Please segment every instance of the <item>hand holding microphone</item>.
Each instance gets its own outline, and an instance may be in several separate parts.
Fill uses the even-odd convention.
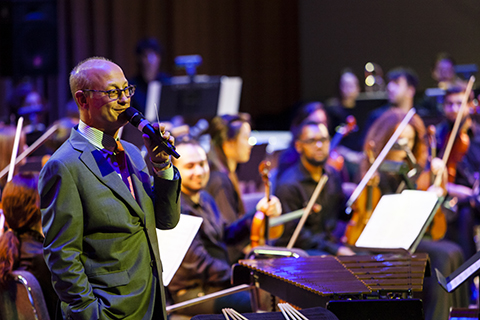
[[[157,149],[159,148],[167,154],[179,159],[180,155],[176,151],[176,149],[173,144],[173,139],[168,132],[163,136],[157,133],[155,129],[145,118],[139,111],[131,107],[123,111],[128,121],[140,131],[147,135],[149,137],[151,145],[151,150],[157,154],[156,158],[157,157],[161,157]],[[164,131],[164,127],[159,129],[160,132]],[[168,157],[165,157],[164,161],[168,161]],[[153,158],[152,162],[156,162]]]

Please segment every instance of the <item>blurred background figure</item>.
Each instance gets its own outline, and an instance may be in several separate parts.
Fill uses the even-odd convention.
[[[130,84],[136,85],[136,90],[134,95],[131,100],[131,106],[143,113],[145,113],[148,85],[152,81],[165,82],[169,80],[169,75],[161,71],[162,56],[164,55],[164,50],[162,45],[154,38],[146,38],[139,41],[137,45],[135,53],[136,53],[137,73],[132,79],[129,79]]]
[[[55,319],[55,312],[58,298],[51,284],[51,276],[43,257],[43,234],[41,224],[41,214],[39,206],[40,202],[37,188],[38,186],[38,174],[30,172],[25,172],[14,176],[12,180],[6,184],[5,188],[2,195],[2,204],[5,217],[5,221],[8,228],[4,234],[0,237],[0,284],[4,285],[7,280],[11,277],[11,272],[17,270],[23,270],[31,272],[38,281],[42,289],[49,314],[51,319]]]
[[[26,135],[26,144],[30,145],[38,139],[46,130],[47,121],[45,116],[47,109],[45,100],[40,93],[31,82],[25,81],[16,86],[16,87],[9,98],[9,119],[11,124],[15,124],[20,116],[24,118],[23,130]],[[45,154],[46,151],[44,147],[41,147],[32,154],[34,156]]]
[[[445,52],[439,52],[436,57],[432,69],[432,78],[437,82],[437,87],[445,90],[449,88],[450,86],[458,84],[459,79],[456,75],[455,70],[455,61],[453,57],[449,54]]]

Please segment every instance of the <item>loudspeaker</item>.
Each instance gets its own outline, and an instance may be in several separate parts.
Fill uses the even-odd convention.
[[[55,0],[0,0],[0,75],[7,76],[44,75],[57,73],[57,5]]]

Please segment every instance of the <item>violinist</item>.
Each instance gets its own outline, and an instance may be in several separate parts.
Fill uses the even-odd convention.
[[[283,211],[288,212],[305,207],[314,191],[318,182],[323,174],[328,175],[328,180],[317,200],[317,205],[309,216],[294,246],[305,250],[311,255],[329,254],[334,255],[354,255],[353,251],[340,243],[339,237],[343,232],[339,218],[344,210],[345,197],[342,192],[340,174],[326,163],[329,153],[330,139],[326,124],[308,121],[299,126],[298,134],[295,138],[295,147],[300,156],[300,161],[284,173],[278,182],[275,192],[282,204]],[[286,246],[290,239],[298,221],[286,222],[284,234],[277,241],[275,245],[280,246]]]
[[[236,169],[238,164],[247,162],[250,158],[251,146],[248,141],[251,131],[251,127],[249,123],[249,115],[245,114],[229,115],[218,116],[212,119],[209,130],[211,137],[211,148],[209,152],[208,157],[210,168],[210,177],[206,189],[214,199],[223,217],[228,224],[232,223],[246,214],[250,220],[254,217],[255,211],[250,212],[246,212],[243,203],[238,178],[236,174]],[[272,215],[279,215],[282,211],[280,203],[277,197],[272,196],[268,202],[266,196],[258,202],[256,208],[258,212],[265,205],[268,207],[262,211],[270,211]],[[229,255],[232,263],[243,257],[246,252],[244,252],[248,242],[243,241],[239,241],[234,245],[229,245]]]
[[[177,150],[182,156],[178,159],[173,160],[173,164],[177,167],[182,177],[181,188],[181,213],[203,218],[202,224],[178,270],[170,283],[168,288],[172,295],[173,301],[177,303],[195,298],[202,295],[229,288],[232,270],[227,251],[227,243],[233,243],[243,238],[248,239],[251,218],[250,220],[246,215],[229,225],[221,214],[212,196],[205,191],[205,187],[208,181],[210,174],[206,153],[196,141],[179,137],[177,141]],[[182,309],[181,314],[188,315],[221,313],[221,309],[235,305],[235,309],[240,312],[251,312],[249,292],[240,292],[224,297],[210,300],[194,306]]]
[[[425,138],[426,130],[422,120],[418,115],[414,115],[405,129],[397,140],[397,144],[404,147],[392,149],[386,156],[386,161],[405,162],[410,166],[413,158],[417,165],[417,172],[421,172],[425,166],[428,155],[427,147]],[[425,313],[425,319],[448,319],[449,307],[468,307],[468,287],[464,285],[459,288],[453,293],[447,293],[438,284],[436,278],[433,276],[425,279],[423,300]],[[462,250],[457,244],[447,240],[433,241],[425,235],[417,248],[417,252],[425,252],[429,254],[432,270],[437,269],[446,274],[450,274],[458,268],[464,261]],[[366,153],[371,152],[376,158],[394,131],[406,114],[402,109],[392,108],[379,117],[370,128],[366,137],[365,146]],[[379,180],[378,186],[382,195],[401,192],[403,187],[409,184],[402,182],[406,180],[397,172],[384,172],[381,166],[378,174]],[[418,173],[413,176],[411,183],[415,183],[417,178],[421,179]],[[368,169],[368,163],[363,167]]]
[[[463,116],[460,127],[453,145],[450,157],[447,162],[448,181],[447,186],[448,197],[447,200],[454,204],[452,209],[447,217],[449,222],[447,238],[460,244],[466,257],[470,257],[476,252],[473,229],[474,221],[475,202],[470,201],[474,196],[472,189],[475,183],[475,173],[479,169],[471,166],[467,168],[467,164],[468,159],[464,159],[467,153],[474,152],[473,148],[470,152],[471,139],[474,135],[473,129],[474,124],[470,116],[470,111],[473,110],[473,96],[469,96],[467,108]],[[443,107],[445,118],[442,122],[438,124],[436,130],[437,150],[443,153],[452,128],[462,103],[463,98],[465,94],[465,86],[452,86],[446,90]],[[469,159],[475,158],[475,155],[469,155]]]
[[[312,121],[327,124],[327,114],[321,102],[309,102],[304,104],[297,110],[290,127],[290,131],[293,137],[293,138],[290,144],[279,156],[277,169],[274,184],[277,182],[286,170],[297,163],[300,157],[295,147],[295,142],[294,138],[298,135],[298,131],[304,121]]]
[[[12,271],[19,270],[23,270],[31,272],[38,281],[42,289],[48,311],[51,319],[55,319],[56,306],[58,301],[58,297],[53,288],[51,281],[51,274],[47,267],[43,257],[43,243],[44,237],[42,232],[41,219],[41,214],[39,206],[40,201],[37,188],[38,184],[38,174],[30,172],[24,172],[14,176],[12,180],[6,184],[5,188],[2,195],[2,204],[6,222],[9,227],[5,233],[0,238],[0,274],[2,275],[0,279],[0,285],[3,285],[10,277]],[[9,318],[14,318],[14,315],[5,315]]]

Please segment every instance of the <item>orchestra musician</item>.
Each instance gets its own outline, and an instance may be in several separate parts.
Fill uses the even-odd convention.
[[[232,269],[227,249],[227,243],[234,243],[243,238],[248,238],[251,220],[245,215],[230,224],[225,221],[218,208],[213,197],[205,190],[210,174],[209,166],[206,153],[198,143],[187,136],[185,140],[177,138],[177,151],[183,156],[172,161],[178,169],[182,177],[181,188],[182,192],[181,201],[181,213],[203,218],[203,222],[178,270],[168,286],[174,302],[177,303],[225,289],[230,287],[230,282]],[[223,297],[210,300],[194,306],[182,309],[179,313],[188,315],[221,313],[222,308],[235,306],[236,311],[247,312],[251,311],[249,292],[244,291]]]
[[[353,255],[354,251],[340,243],[340,235],[343,234],[342,224],[338,221],[345,207],[345,198],[342,191],[341,180],[338,172],[326,163],[329,155],[329,136],[327,126],[322,123],[306,121],[299,127],[298,134],[295,138],[295,147],[300,156],[300,161],[284,173],[280,178],[274,192],[281,202],[284,213],[303,208],[306,206],[323,173],[328,176],[328,181],[316,201],[317,205],[308,217],[304,226],[294,246],[306,251],[311,255],[329,254],[334,255]],[[275,244],[277,246],[286,246],[295,229],[297,221],[291,221],[285,224],[285,231]]]
[[[409,162],[407,148],[410,150],[417,164],[417,174],[412,177],[413,183],[421,179],[420,175],[426,164],[428,153],[425,137],[426,130],[422,120],[418,115],[414,116],[396,142],[403,140],[407,142],[402,149],[396,148],[391,150],[384,160],[395,162]],[[449,307],[468,307],[468,287],[463,285],[453,293],[448,293],[439,286],[435,276],[425,279],[423,300],[425,313],[425,319],[448,319]],[[444,274],[450,274],[463,264],[464,260],[462,250],[458,245],[448,240],[432,241],[427,235],[420,242],[416,252],[424,252],[429,254],[432,270],[437,268]],[[391,108],[375,121],[368,131],[365,142],[365,153],[372,152],[375,159],[384,147],[386,143],[407,113],[399,108]],[[382,195],[401,192],[400,185],[409,185],[402,183],[403,179],[398,172],[385,172],[381,170],[378,172],[379,180],[378,186]],[[369,167],[365,164],[363,172]],[[440,170],[435,166],[434,170]]]
[[[121,68],[116,64],[102,57],[92,57],[79,63],[70,74],[70,89],[80,112],[80,123],[71,132],[70,138],[55,152],[43,168],[40,175],[39,190],[41,198],[42,222],[45,235],[44,248],[45,260],[52,274],[52,282],[61,302],[62,314],[69,319],[117,319],[121,318],[144,319],[166,319],[165,299],[156,229],[170,229],[175,227],[180,218],[180,178],[178,172],[171,164],[169,155],[164,151],[158,152],[150,139],[145,135],[145,142],[155,173],[150,177],[141,152],[131,144],[117,139],[119,129],[128,122],[123,112],[130,106],[130,99],[136,89],[129,85]],[[161,126],[157,129],[173,144],[173,137]]]
[[[250,158],[251,146],[248,141],[251,131],[251,127],[249,123],[249,116],[245,114],[229,115],[218,116],[212,119],[209,130],[211,137],[211,148],[208,154],[208,158],[210,167],[210,177],[206,189],[214,199],[225,221],[230,224],[246,214],[251,223],[255,211],[245,212],[243,201],[236,170],[238,164],[247,162]],[[273,216],[279,215],[282,211],[281,204],[277,197],[271,196],[268,202],[265,196],[256,204],[256,211],[268,211]],[[244,250],[248,244],[248,238],[233,245],[228,245],[229,255],[232,263],[243,257],[246,252]],[[266,205],[267,210],[259,210]]]
[[[463,116],[460,127],[453,145],[451,153],[447,163],[448,180],[447,187],[448,196],[447,201],[454,203],[453,209],[447,217],[449,223],[447,237],[461,245],[467,258],[475,254],[476,250],[474,240],[474,229],[475,201],[472,207],[471,200],[475,196],[472,188],[475,183],[474,173],[479,169],[468,168],[462,160],[470,150],[471,141],[474,136],[473,126],[475,125],[472,121],[471,114],[473,107],[473,95],[469,95],[467,102],[467,107]],[[465,86],[458,85],[449,87],[446,91],[443,104],[443,110],[446,118],[436,126],[436,133],[437,149],[442,156],[456,118],[461,106],[465,93]]]
[[[53,288],[51,281],[51,274],[45,263],[43,256],[43,242],[44,238],[41,223],[41,214],[39,206],[39,196],[37,188],[38,184],[38,173],[28,172],[23,172],[14,176],[11,181],[6,184],[1,199],[6,223],[8,227],[7,231],[0,237],[0,260],[0,284],[5,286],[5,282],[10,279],[12,271],[21,270],[28,271],[33,274],[40,284],[49,315],[51,319],[56,319],[56,310],[58,297]],[[13,314],[9,315],[3,315],[11,320],[15,317]]]

